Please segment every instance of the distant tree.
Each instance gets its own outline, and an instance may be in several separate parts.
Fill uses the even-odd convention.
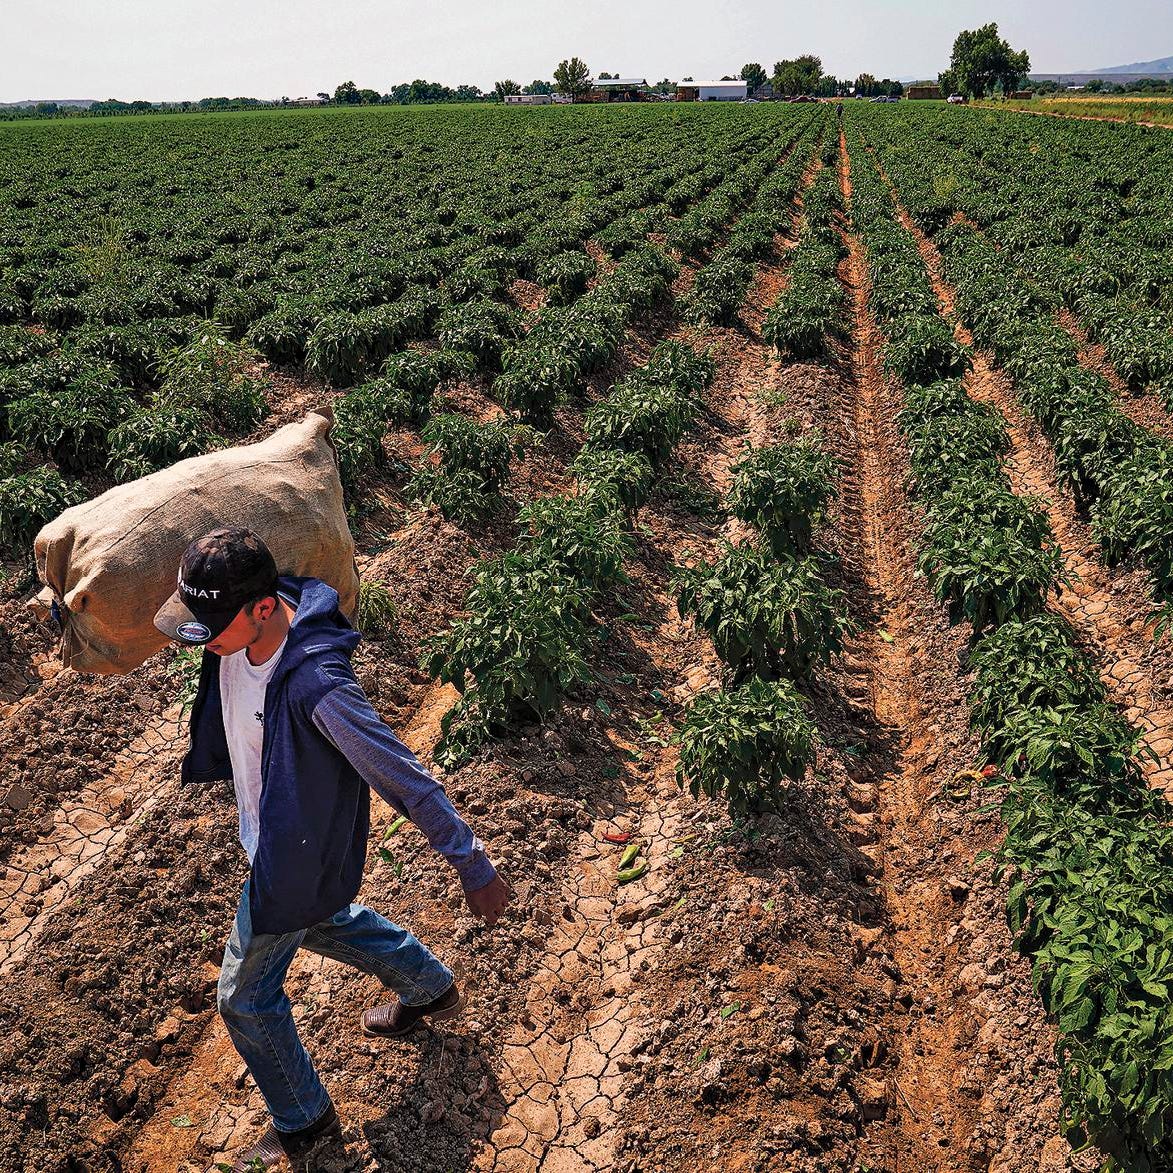
[[[739,77],[747,82],[747,89],[750,94],[766,82],[767,78],[766,72],[760,63],[748,63],[742,66]]]
[[[775,63],[773,78],[774,89],[780,94],[785,95],[809,94],[814,92],[823,73],[821,58],[807,54],[794,59],[787,59]]]
[[[408,87],[407,100],[408,104],[424,104],[441,101],[447,92],[447,88],[440,83],[428,81],[424,79],[414,79]]]
[[[1008,94],[1020,88],[1027,82],[1030,70],[1030,59],[1028,53],[1024,50],[1010,53],[1004,70],[1000,73],[998,78],[1004,94]]]
[[[612,73],[603,71],[597,75],[597,80],[606,80],[617,79],[618,75],[613,75]]]
[[[573,98],[577,98],[587,92],[589,88],[590,72],[587,64],[577,57],[573,57],[560,63],[554,73],[554,82],[559,92],[566,94]]]
[[[868,73],[862,73],[857,78],[854,85],[856,95],[867,97],[876,96],[878,92],[877,88],[878,84],[877,79],[872,75]]]
[[[359,91],[354,82],[350,80],[338,85],[334,92],[333,99],[335,103],[342,105],[350,105],[359,104],[362,100]]]
[[[553,93],[554,87],[552,82],[540,80],[534,80],[523,88],[522,92],[526,94],[532,94],[536,95]]]
[[[1102,79],[1094,78],[1088,81],[1083,87],[1085,92],[1092,93],[1099,93],[1103,91],[1104,87],[1104,83]]]
[[[358,91],[361,103],[366,105],[377,104],[381,101],[381,96],[378,91],[368,88],[363,88]]]
[[[327,103],[331,101],[331,95],[324,91],[319,91],[316,96],[322,103]]]
[[[686,83],[691,83],[694,81],[694,77],[688,76],[681,80]]]
[[[520,94],[521,88],[518,83],[510,79],[504,79],[496,82],[494,86],[493,95],[496,100],[503,101],[506,96]]]
[[[1004,92],[1010,92],[1019,87],[1029,72],[1030,60],[1027,52],[1014,52],[1007,42],[999,37],[997,23],[990,23],[975,30],[963,30],[956,38],[953,47],[949,73],[957,91],[971,97],[980,98],[993,91],[996,84],[1000,84]]]
[[[942,72],[938,74],[937,84],[940,91],[946,97],[957,92],[957,87],[956,78],[954,73],[951,69]]]
[[[819,80],[815,91],[818,97],[834,97],[839,91],[839,83],[835,77],[828,75],[823,75]]]
[[[456,87],[453,96],[454,100],[463,102],[468,101],[481,101],[485,96],[478,86],[466,84],[461,84]]]

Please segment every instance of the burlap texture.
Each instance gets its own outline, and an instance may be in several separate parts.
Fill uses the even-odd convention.
[[[35,541],[37,569],[46,588],[30,605],[42,612],[52,600],[58,602],[63,626],[62,658],[65,665],[90,674],[126,674],[168,643],[152,622],[156,610],[175,590],[180,557],[191,540],[222,525],[243,525],[257,532],[271,549],[281,573],[318,577],[338,590],[343,612],[352,618],[357,604],[358,578],[332,439],[332,412],[327,408],[310,412],[304,420],[284,426],[263,441],[187,459],[161,471],[120,486],[65,512],[41,529]]]

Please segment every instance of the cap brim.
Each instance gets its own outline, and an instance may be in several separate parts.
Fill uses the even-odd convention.
[[[171,640],[190,645],[202,645],[216,638],[233,620],[239,608],[229,612],[204,612],[197,614],[188,607],[179,592],[175,592],[157,611],[153,621],[156,628]]]

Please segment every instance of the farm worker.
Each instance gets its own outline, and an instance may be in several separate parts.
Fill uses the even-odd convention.
[[[180,773],[184,783],[233,779],[238,807],[240,839],[251,865],[222,962],[217,1006],[272,1115],[272,1123],[259,1142],[236,1159],[235,1170],[266,1169],[305,1155],[341,1131],[336,1111],[297,1033],[283,983],[294,954],[303,947],[373,975],[398,997],[361,1015],[364,1034],[388,1038],[403,1036],[425,1020],[444,1021],[462,1013],[466,1000],[451,971],[411,933],[354,900],[362,879],[369,827],[369,787],[411,820],[457,871],[469,909],[492,926],[504,911],[512,892],[488,858],[483,845],[453,808],[440,785],[377,715],[358,684],[349,660],[360,637],[340,613],[335,589],[314,578],[279,577],[273,556],[258,535],[240,527],[216,530],[190,543],[181,560],[177,590],[155,615],[155,626],[181,644],[205,647],[191,718],[191,743]]]

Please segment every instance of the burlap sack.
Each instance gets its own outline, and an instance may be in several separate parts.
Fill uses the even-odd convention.
[[[330,438],[333,416],[328,408],[309,413],[303,421],[284,426],[261,443],[218,451],[182,461],[169,468],[115,488],[83,504],[68,509],[41,530],[35,541],[36,563],[45,588],[30,605],[43,614],[56,601],[63,627],[62,660],[67,667],[96,674],[124,674],[134,669],[169,642],[151,622],[156,611],[175,589],[180,558],[190,540],[223,525],[243,525],[257,532],[271,548],[281,573],[318,577],[339,591],[342,611],[351,618],[357,605],[358,580],[353,543],[346,519],[335,451]]]

